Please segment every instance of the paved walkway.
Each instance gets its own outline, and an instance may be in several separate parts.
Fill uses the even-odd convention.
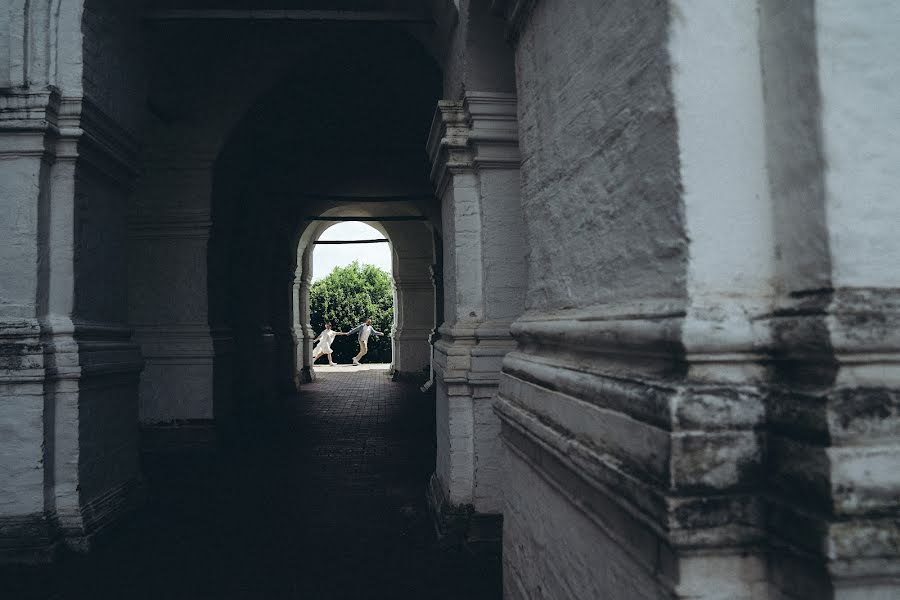
[[[58,598],[125,599],[374,599],[500,599],[499,567],[478,563],[462,550],[438,550],[424,500],[425,485],[434,463],[434,400],[421,394],[414,385],[391,382],[385,369],[370,367],[319,367],[317,381],[304,387],[302,396],[291,398],[285,418],[255,428],[247,442],[224,450],[147,456],[145,469],[151,489],[147,508],[117,531],[91,558],[67,558],[58,573],[35,580],[9,598],[42,597],[53,590]]]

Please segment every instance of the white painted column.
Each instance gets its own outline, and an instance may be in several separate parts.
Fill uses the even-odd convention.
[[[0,332],[0,397],[0,548],[0,560],[30,559],[49,553],[53,537],[52,514],[54,509],[53,476],[52,396],[45,397],[46,374],[41,319],[45,310],[49,274],[46,261],[38,259],[48,253],[51,154],[47,146],[52,137],[60,97],[49,92],[0,93],[0,241]],[[52,492],[45,498],[44,485],[49,479]],[[45,434],[51,446],[44,448]]]
[[[900,510],[900,420],[897,400],[900,394],[900,238],[897,234],[900,148],[900,68],[895,58],[900,50],[900,6],[890,1],[851,3],[823,0],[787,7],[770,0],[762,2],[762,40],[769,120],[770,170],[777,212],[781,299],[773,327],[782,359],[771,398],[769,437],[771,491],[772,581],[785,597],[812,595],[837,599],[894,598],[900,594],[897,514]]]
[[[565,6],[518,2],[504,2],[516,47],[524,212],[529,242],[527,310],[511,327],[519,346],[505,357],[496,407],[509,460],[504,486],[504,582],[506,595],[516,598],[764,598],[766,593],[765,524],[758,494],[764,487],[765,370],[758,363],[766,358],[767,318],[773,305],[774,235],[766,169],[765,135],[756,5],[736,2],[672,2],[666,11],[628,2],[594,3],[584,0]]]
[[[498,444],[499,423],[491,408],[491,400],[497,388],[502,357],[514,346],[508,326],[524,307],[525,249],[519,197],[517,130],[515,97],[511,94],[467,92],[463,101],[440,101],[428,143],[433,163],[432,175],[442,204],[443,236],[444,323],[439,329],[440,339],[434,344],[434,365],[436,381],[438,449],[437,469],[432,484],[433,503],[440,508],[469,505],[482,514],[500,512],[499,482],[501,450]]]
[[[427,378],[430,365],[430,348],[428,337],[433,328],[433,307],[435,290],[430,277],[426,279],[406,278],[400,279],[395,275],[394,280],[397,293],[397,320],[392,333],[394,345],[393,352],[394,371],[399,377],[417,379]],[[422,261],[427,273],[428,261]]]
[[[382,225],[390,238],[392,247],[393,261],[392,269],[395,292],[395,322],[393,328],[393,369],[396,377],[425,381],[429,376],[431,348],[427,340],[434,326],[434,308],[435,290],[430,274],[430,266],[433,260],[433,247],[431,231],[422,223],[418,222],[386,223]]]
[[[685,232],[690,244],[686,283],[687,303],[680,334],[687,372],[675,407],[680,416],[672,424],[670,488],[682,497],[674,501],[684,527],[673,544],[678,559],[676,594],[686,598],[755,598],[766,586],[766,558],[761,548],[750,550],[765,534],[766,524],[758,512],[759,494],[764,485],[765,443],[759,432],[766,415],[764,388],[769,372],[763,363],[771,341],[767,321],[775,304],[775,227],[767,173],[766,130],[759,39],[759,8],[754,2],[704,3],[673,1],[670,10],[679,16],[670,20],[668,45],[679,152]],[[727,513],[743,515],[741,528],[694,526],[715,514],[704,496],[718,493],[730,496]],[[694,556],[689,549],[703,546],[704,557]],[[690,492],[700,486],[707,488],[701,492]],[[711,402],[728,410],[715,410]]]
[[[313,367],[312,354],[316,335],[311,326],[310,319],[310,293],[312,274],[312,261],[314,246],[310,244],[299,249],[298,263],[294,283],[294,326],[293,333],[295,342],[296,372],[296,384],[298,388],[300,384],[315,381],[315,373]]]

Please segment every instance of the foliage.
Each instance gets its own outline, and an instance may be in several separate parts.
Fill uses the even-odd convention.
[[[361,265],[355,261],[348,266],[335,268],[328,276],[314,283],[310,290],[310,309],[311,325],[317,336],[323,330],[325,322],[331,322],[333,330],[346,332],[371,317],[374,329],[385,333],[385,337],[370,336],[368,343],[368,353],[362,362],[386,363],[391,361],[391,341],[388,337],[393,323],[393,293],[391,276],[382,269],[369,264]],[[335,362],[349,363],[358,351],[357,335],[348,336],[337,336],[332,344]],[[319,363],[324,363],[326,359],[320,359]]]

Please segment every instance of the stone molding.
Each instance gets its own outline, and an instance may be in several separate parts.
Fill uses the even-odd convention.
[[[653,544],[682,552],[706,551],[762,553],[766,547],[825,563],[835,578],[883,576],[886,557],[894,556],[900,533],[896,516],[896,488],[872,485],[858,474],[874,465],[900,463],[900,390],[885,384],[900,363],[900,291],[892,289],[826,289],[795,294],[742,312],[750,303],[724,298],[743,308],[736,317],[719,309],[703,316],[677,299],[524,315],[510,327],[519,347],[507,355],[494,409],[501,421],[505,446],[530,464],[607,532],[623,521],[608,515],[627,514],[639,526],[624,539],[638,539],[641,530],[658,539]],[[805,498],[802,510],[796,504],[795,497]],[[590,421],[592,411],[603,422]],[[717,471],[728,476],[706,477]]]
[[[75,160],[109,177],[120,186],[131,190],[137,174],[137,143],[134,134],[124,129],[87,97],[61,97],[53,87],[47,90],[5,91],[0,98],[0,157],[47,156],[55,160]]]
[[[481,169],[518,169],[521,161],[518,145],[518,128],[516,98],[514,94],[489,92],[466,92],[462,101],[440,100],[433,119],[426,148],[432,162],[431,179],[435,183],[437,196],[441,197],[449,182],[449,177],[455,174],[475,172]]]
[[[778,346],[776,355],[783,360],[837,360],[844,365],[875,362],[894,364],[900,363],[900,288],[839,288],[798,292],[780,300],[770,319],[773,335]],[[821,323],[825,329],[814,330],[807,326],[808,322]]]
[[[45,370],[49,379],[81,379],[87,376],[104,376],[118,374],[128,374],[135,377],[143,369],[144,363],[138,344],[132,340],[132,328],[122,325],[82,321],[78,320],[72,321],[67,318],[52,317],[44,323],[45,339],[45,356],[49,359]]]
[[[762,484],[759,447],[752,443],[758,437],[752,429],[745,432],[723,429],[700,440],[695,433],[667,431],[653,425],[630,422],[630,417],[602,409],[597,416],[581,415],[582,423],[573,422],[574,417],[558,422],[561,413],[574,415],[582,400],[539,386],[505,372],[494,406],[505,428],[511,428],[552,454],[560,464],[608,498],[606,503],[616,503],[650,528],[666,535],[670,543],[687,547],[740,545],[758,541],[763,525],[758,500],[745,492]],[[690,466],[701,460],[709,463],[711,473],[721,469],[725,474],[711,478],[704,472],[693,472]],[[609,421],[599,432],[585,433],[598,417]],[[727,473],[727,465],[734,460],[745,466],[743,472]],[[535,407],[553,397],[554,407],[544,411]],[[689,389],[672,392],[671,399],[688,397]],[[722,455],[722,444],[734,450],[734,454]],[[597,391],[616,390],[616,382],[610,381],[607,388]],[[743,437],[750,438],[750,444],[734,444]],[[710,402],[716,390],[708,390],[705,399]],[[603,519],[602,513],[592,517]]]
[[[209,363],[214,357],[232,352],[234,344],[233,336],[230,328],[213,328],[201,323],[184,323],[186,324],[135,325],[134,338],[140,345],[144,358],[149,361],[159,361],[176,362],[180,364]]]
[[[0,95],[0,159],[26,157],[55,158],[55,140],[59,135],[58,120],[60,105],[60,97],[58,92],[52,88],[48,90],[34,91],[29,90],[17,91],[8,90]]]
[[[204,210],[181,210],[177,211],[169,211],[164,214],[150,216],[132,214],[129,219],[129,239],[149,240],[167,238],[178,238],[208,240],[212,226],[212,221],[208,211]]]
[[[462,325],[443,325],[438,328],[439,337],[433,344],[437,356],[435,373],[438,380],[453,386],[463,385],[467,391],[470,386],[486,386],[495,387],[499,384],[500,370],[490,368],[478,369],[475,363],[480,359],[491,358],[499,360],[509,352],[515,349],[515,342],[509,333],[509,322],[490,321],[490,322]]]
[[[0,341],[3,345],[5,351],[0,357],[0,383],[4,384],[27,383],[40,383],[45,379],[44,360],[44,353],[41,337],[42,330],[39,319],[13,319],[5,318],[0,320]]]
[[[132,339],[132,330],[122,325],[73,320],[66,317],[52,316],[41,319],[10,320],[0,324],[0,341],[17,346],[16,364],[6,364],[0,372],[0,383],[21,383],[72,379],[79,380],[86,378],[120,374],[137,375],[143,368],[144,361],[141,356],[139,347]]]
[[[415,290],[434,291],[435,287],[432,278],[399,278],[395,276],[394,281],[395,288],[414,291]]]
[[[133,188],[138,172],[138,145],[135,134],[127,130],[88,97],[63,97],[60,104],[59,119],[59,128],[62,145],[58,154],[60,159],[78,160],[82,164],[89,167],[106,176],[120,187],[128,191]]]

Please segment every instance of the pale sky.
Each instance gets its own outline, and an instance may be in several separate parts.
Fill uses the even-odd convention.
[[[327,276],[337,266],[345,266],[357,260],[362,264],[371,264],[381,268],[391,274],[391,256],[389,243],[369,244],[315,245],[313,252],[313,258],[312,281],[314,282]],[[372,227],[360,222],[345,222],[336,224],[330,227],[320,236],[319,240],[341,240],[384,239],[384,235]]]

